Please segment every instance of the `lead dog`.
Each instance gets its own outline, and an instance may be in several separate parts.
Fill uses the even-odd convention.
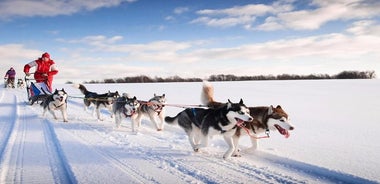
[[[223,156],[224,160],[230,157],[234,151],[236,146],[232,138],[235,134],[237,129],[237,124],[242,123],[245,121],[252,121],[252,118],[249,114],[249,110],[244,104],[242,99],[239,103],[232,103],[229,99],[227,103],[216,108],[202,109],[204,108],[188,108],[184,110],[179,113],[174,117],[165,116],[165,121],[170,124],[177,124],[184,129],[188,136],[189,141],[192,147],[195,152],[199,151],[199,148],[208,146],[208,139],[214,135],[222,135],[229,147]]]
[[[45,113],[48,111],[53,115],[54,119],[57,119],[57,116],[56,116],[54,111],[57,110],[61,111],[63,119],[64,122],[68,122],[67,113],[67,98],[68,96],[64,89],[62,88],[61,90],[57,90],[57,89],[50,95],[48,95],[46,99],[41,104],[42,107],[43,105],[43,116],[45,116]]]
[[[246,135],[251,135],[250,138],[252,146],[251,149],[254,150],[258,148],[258,135],[259,135],[265,132],[269,134],[269,130],[276,130],[287,138],[289,137],[289,130],[293,130],[294,126],[289,122],[288,115],[282,108],[280,105],[277,105],[275,109],[272,105],[270,106],[248,107],[250,114],[253,118],[253,121],[249,122],[245,122],[241,127],[238,127],[236,132],[233,137],[234,144],[237,145],[239,140],[241,136]],[[223,105],[223,103],[217,102],[214,99],[214,88],[209,82],[205,81],[203,85],[201,96],[202,103],[209,106],[211,108],[217,108]],[[233,154],[235,156],[240,156],[239,151],[237,146]]]
[[[119,128],[121,124],[123,118],[134,118],[138,115],[136,113],[140,106],[140,104],[136,97],[131,97],[127,94],[125,93],[120,97],[118,97],[113,105],[113,112],[115,116],[115,122],[116,128]],[[134,123],[132,123],[132,130],[135,131]]]
[[[113,117],[113,113],[112,108],[114,102],[119,95],[118,91],[112,92],[108,91],[108,92],[103,94],[99,94],[95,92],[88,91],[86,87],[85,86],[81,84],[76,84],[78,85],[74,85],[74,87],[78,88],[85,96],[83,101],[85,106],[85,111],[92,104],[95,106],[94,111],[96,111],[97,119],[99,120],[103,120],[100,115],[100,109],[103,108],[107,108],[108,110],[111,114],[111,118]]]

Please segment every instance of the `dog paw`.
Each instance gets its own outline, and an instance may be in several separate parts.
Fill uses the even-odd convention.
[[[194,148],[194,152],[199,152],[199,148]]]
[[[156,130],[158,131],[162,131],[162,129],[160,128],[158,129]]]
[[[237,153],[235,153],[231,156],[234,157],[241,157],[241,154]]]

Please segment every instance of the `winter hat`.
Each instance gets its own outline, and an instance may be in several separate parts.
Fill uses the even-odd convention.
[[[45,57],[50,59],[50,56],[46,51],[43,55],[42,53],[42,57]]]

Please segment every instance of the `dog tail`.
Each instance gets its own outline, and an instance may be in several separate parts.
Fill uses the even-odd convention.
[[[203,85],[201,95],[201,100],[202,104],[207,105],[211,103],[215,102],[214,99],[214,89],[210,82],[206,81],[203,81]]]
[[[82,94],[86,95],[84,94],[88,93],[88,91],[86,87],[84,85],[80,84],[74,84],[73,87],[78,88],[82,93]]]
[[[174,117],[166,116],[164,120],[165,120],[166,123],[176,125],[174,124],[178,124],[178,115],[181,113],[178,114]]]

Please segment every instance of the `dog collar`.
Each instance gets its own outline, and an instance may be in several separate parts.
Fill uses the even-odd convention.
[[[58,106],[54,104],[55,108],[58,108],[64,105],[64,103],[63,103],[59,105]]]
[[[222,129],[221,132],[222,134],[228,131],[230,130],[225,130]],[[231,129],[229,129],[232,130],[237,128],[237,125],[236,125]]]
[[[124,108],[123,113],[126,117],[132,117],[134,113],[133,111],[133,113],[129,115],[127,114],[125,109]]]

